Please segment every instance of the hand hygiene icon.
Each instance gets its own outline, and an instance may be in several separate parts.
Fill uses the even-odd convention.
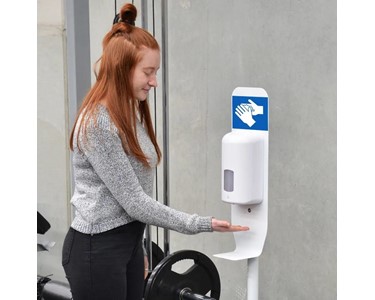
[[[236,107],[236,109],[235,114],[240,118],[242,122],[246,124],[250,127],[252,127],[256,122],[253,117],[254,116],[261,114],[263,114],[263,108],[262,106],[258,106],[255,102],[250,99],[248,99],[249,104],[245,103],[242,103]]]

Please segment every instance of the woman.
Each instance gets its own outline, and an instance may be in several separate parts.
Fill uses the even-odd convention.
[[[228,232],[248,230],[248,227],[232,226],[226,221],[218,220],[209,216],[204,217],[175,210],[152,199],[153,171],[161,158],[161,152],[157,143],[151,120],[147,99],[150,89],[157,86],[156,75],[160,65],[160,52],[158,44],[152,35],[140,28],[134,26],[137,13],[136,8],[131,4],[124,4],[112,28],[105,36],[103,42],[103,50],[96,82],[86,96],[81,107],[70,137],[70,147],[73,152],[73,162],[75,178],[75,190],[71,202],[75,209],[76,214],[64,241],[62,263],[75,300],[115,299],[142,300],[145,270],[142,242],[145,224],[154,225],[187,234],[217,231]]]

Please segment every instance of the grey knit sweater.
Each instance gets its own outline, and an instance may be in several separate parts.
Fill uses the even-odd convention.
[[[87,140],[81,133],[79,143],[81,151],[77,148],[76,138],[74,138],[73,164],[75,180],[75,190],[71,202],[75,209],[76,214],[71,226],[79,232],[90,234],[100,233],[137,220],[144,223],[161,227],[187,234],[193,234],[212,231],[211,222],[211,217],[203,217],[196,214],[188,214],[168,207],[156,201],[151,197],[153,188],[153,177],[157,156],[153,145],[150,140],[146,131],[139,121],[137,125],[137,134],[139,143],[143,151],[148,158],[152,168],[146,167],[131,155],[127,155],[124,151],[118,134],[118,130],[110,119],[107,109],[100,104],[97,109],[96,122],[91,118],[86,131]],[[79,121],[76,126],[75,137],[78,130]]]

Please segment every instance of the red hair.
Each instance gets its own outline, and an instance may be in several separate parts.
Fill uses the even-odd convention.
[[[124,150],[127,154],[131,153],[146,166],[149,166],[149,160],[143,152],[138,142],[136,128],[137,113],[139,114],[141,122],[146,129],[151,141],[155,148],[159,164],[161,157],[161,152],[157,142],[152,124],[148,101],[138,101],[133,94],[132,81],[133,73],[136,65],[141,60],[140,51],[145,47],[156,50],[160,50],[158,43],[150,33],[141,28],[133,26],[137,13],[136,8],[131,4],[125,4],[121,9],[119,16],[121,21],[114,24],[111,29],[105,36],[103,40],[103,52],[102,56],[95,65],[100,62],[99,72],[95,74],[97,80],[84,99],[79,111],[70,136],[70,147],[73,151],[73,146],[74,132],[77,125],[78,116],[82,114],[82,121],[79,126],[77,137],[77,145],[82,126],[83,133],[85,133],[87,117],[94,117],[96,109],[101,100],[106,99],[106,107],[112,120],[119,131],[120,136]]]

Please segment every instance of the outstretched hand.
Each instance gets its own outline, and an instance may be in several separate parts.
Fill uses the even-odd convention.
[[[214,218],[212,218],[212,227],[213,231],[222,232],[231,232],[244,231],[248,231],[249,229],[249,227],[238,225],[233,225],[228,222],[229,221],[222,220],[218,220]]]

